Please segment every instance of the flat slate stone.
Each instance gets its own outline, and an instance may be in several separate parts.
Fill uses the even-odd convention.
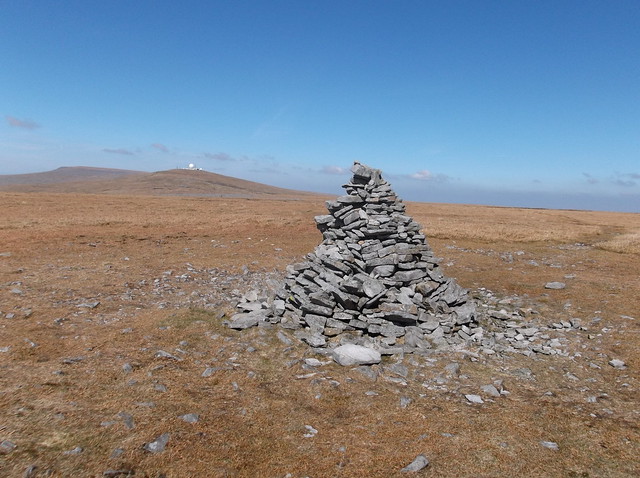
[[[170,438],[170,433],[165,433],[161,435],[156,439],[152,442],[146,443],[143,448],[147,451],[155,454],[164,451],[165,448]]]
[[[367,365],[380,363],[381,359],[381,354],[377,351],[367,347],[353,344],[345,344],[334,349],[332,354],[335,361],[342,366],[363,365]]]
[[[262,311],[257,311],[249,313],[241,313],[233,315],[228,323],[228,327],[233,329],[240,330],[246,329],[252,327],[257,326],[260,320],[264,320],[265,316]]]
[[[562,282],[549,282],[545,284],[545,289],[560,290],[565,288],[566,286],[566,284]]]
[[[423,469],[429,465],[429,461],[424,455],[420,454],[408,465],[399,471],[404,473],[417,472]]]

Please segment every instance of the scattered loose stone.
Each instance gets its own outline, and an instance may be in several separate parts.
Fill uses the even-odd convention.
[[[78,446],[74,448],[74,449],[66,451],[63,452],[64,455],[78,455],[80,454],[85,450],[81,447]]]
[[[96,301],[85,302],[77,305],[76,307],[81,308],[90,308],[92,309],[97,307],[100,303],[100,302],[96,300]]]
[[[560,290],[566,288],[566,284],[562,282],[549,282],[545,284],[545,289],[558,290]]]
[[[479,395],[471,394],[466,394],[465,397],[469,402],[477,404],[481,404],[485,402],[483,400]]]
[[[429,465],[429,461],[424,455],[420,454],[408,465],[399,471],[406,473],[411,472],[415,472],[419,471],[423,469]]]
[[[613,368],[620,369],[620,370],[625,369],[626,369],[626,364],[624,361],[617,359],[613,359],[608,362]]]
[[[252,311],[253,312],[235,314],[227,324],[231,329],[241,330],[257,326],[260,321],[264,321],[266,317],[262,310]]]
[[[35,465],[30,465],[25,471],[23,474],[23,478],[32,478],[36,476],[38,468],[38,466],[34,464]]]
[[[199,420],[199,415],[194,413],[190,413],[180,416],[179,418],[188,423],[197,423]]]
[[[318,430],[313,427],[309,425],[305,425],[305,428],[307,431],[308,432],[303,435],[305,438],[312,438],[316,436],[318,432]]]
[[[492,396],[493,397],[499,397],[502,395],[494,385],[488,384],[490,385],[485,385],[481,387],[481,390],[488,395]]]
[[[8,440],[3,440],[0,444],[0,454],[8,454],[12,452],[17,446],[12,442]]]
[[[413,400],[411,398],[407,397],[401,397],[400,400],[400,407],[404,409],[405,408],[406,408],[411,404]]]
[[[130,469],[123,469],[111,470],[111,469],[103,472],[103,476],[106,477],[125,477],[134,476],[135,472],[134,470]]]
[[[118,448],[114,449],[110,456],[110,458],[117,458],[124,454],[125,450],[122,448]]]
[[[132,415],[126,412],[119,412],[117,417],[121,418],[127,429],[131,429],[135,428],[135,424]]]
[[[540,445],[541,445],[546,448],[553,450],[559,450],[559,447],[557,443],[549,441],[540,441]]]
[[[156,358],[162,358],[174,360],[179,361],[183,360],[182,359],[163,350],[159,350],[155,355]]]
[[[381,354],[377,351],[367,347],[353,344],[345,344],[333,350],[333,359],[339,364],[343,366],[359,365],[363,365],[380,363],[381,359]]]
[[[445,371],[448,375],[453,376],[458,376],[460,371],[460,364],[455,362],[454,362],[447,364],[445,367]]]
[[[323,361],[322,363],[320,360],[313,358],[306,358],[305,360],[304,358],[304,362],[307,366],[314,367],[318,367],[323,365]]]
[[[142,447],[147,451],[153,453],[158,453],[163,452],[170,438],[170,433],[164,433],[157,438],[152,442],[147,443]]]
[[[278,331],[277,336],[278,339],[284,344],[288,346],[292,345],[293,342],[292,341],[288,336],[281,331]]]

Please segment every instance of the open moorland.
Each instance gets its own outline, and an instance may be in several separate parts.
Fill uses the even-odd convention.
[[[312,217],[326,213],[323,196],[283,191],[242,189],[236,182],[208,198],[200,186],[164,176],[143,186],[132,176],[98,180],[114,182],[85,188],[62,186],[0,192],[0,476],[17,477],[162,477],[381,477],[413,475],[399,471],[422,453],[431,463],[415,476],[460,477],[531,476],[542,477],[623,477],[640,475],[640,214],[539,210],[459,205],[408,203],[406,212],[420,223],[445,272],[497,309],[510,306],[557,344],[554,355],[488,352],[472,344],[452,350],[434,349],[423,355],[390,356],[372,367],[342,367],[295,338],[291,330],[264,326],[237,332],[222,325],[241,296],[251,289],[267,290],[322,240]],[[546,282],[565,282],[565,289],[545,289]],[[473,403],[465,395],[480,395],[482,403]]]

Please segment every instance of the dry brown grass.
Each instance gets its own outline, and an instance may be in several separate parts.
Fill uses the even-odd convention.
[[[640,231],[635,231],[637,232],[626,233],[618,235],[608,240],[596,243],[595,246],[601,249],[614,252],[640,254]]]
[[[172,269],[174,277],[194,269],[236,272],[281,271],[321,241],[311,218],[326,211],[320,198],[291,201],[138,196],[0,193],[0,255],[0,292],[0,347],[11,347],[0,355],[0,439],[15,442],[16,450],[0,458],[0,475],[20,477],[29,465],[36,464],[43,476],[101,476],[106,469],[135,470],[135,476],[160,477],[208,476],[325,477],[394,476],[419,453],[427,454],[432,464],[419,476],[569,476],[612,477],[637,476],[640,469],[638,382],[640,256],[629,244],[612,252],[614,238],[637,237],[640,215],[570,211],[552,211],[409,203],[408,212],[420,222],[447,272],[466,287],[487,287],[506,297],[517,294],[539,310],[539,323],[580,316],[589,330],[566,333],[570,357],[479,356],[477,362],[460,353],[434,353],[432,362],[420,357],[404,359],[411,371],[405,386],[380,378],[374,382],[354,370],[328,363],[308,379],[299,359],[314,356],[303,344],[284,345],[276,336],[276,330],[256,329],[240,333],[222,327],[220,317],[226,304],[204,309],[197,295],[212,291],[231,298],[244,279],[222,285],[204,280],[174,281],[164,297],[153,293],[152,281]],[[496,379],[503,379],[510,395],[478,407],[467,404],[463,396]],[[462,363],[462,378],[447,382],[447,391],[426,388],[452,360]],[[155,456],[142,450],[142,445],[167,431],[172,436],[165,452]],[[606,364],[611,357],[625,359],[629,368],[619,372]],[[565,290],[547,291],[542,286],[553,279],[568,282]],[[192,425],[177,418],[185,413],[199,413],[200,421]],[[538,445],[541,440],[557,441],[561,449],[555,453]],[[154,357],[159,349],[180,356],[180,362]],[[102,303],[95,309],[77,308],[79,303],[96,298]],[[514,372],[524,366],[532,371],[536,379],[525,379]],[[319,429],[316,438],[304,438],[306,424]],[[132,415],[135,427],[128,430],[119,413]],[[200,376],[206,367],[222,367],[208,378]],[[76,446],[85,448],[79,456],[63,454]],[[400,396],[413,399],[407,409],[399,406]],[[116,447],[125,449],[119,458],[109,458]],[[79,363],[62,363],[69,357],[84,357]],[[129,374],[122,370],[125,362],[134,368]],[[597,403],[587,402],[588,396],[599,396]]]

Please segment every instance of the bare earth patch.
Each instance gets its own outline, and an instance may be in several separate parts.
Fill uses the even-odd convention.
[[[386,357],[380,365],[362,368],[340,366],[312,350],[281,328],[256,328],[238,333],[221,325],[240,296],[250,288],[265,287],[322,240],[312,217],[325,212],[323,200],[309,196],[296,200],[210,198],[4,192],[0,200],[0,476],[55,476],[168,476],[369,477],[408,476],[400,471],[422,453],[431,462],[417,476],[532,476],[619,477],[640,475],[640,413],[639,390],[640,256],[636,247],[640,215],[574,211],[553,211],[438,204],[409,204],[407,213],[424,226],[425,233],[446,274],[476,293],[483,287],[501,300],[534,310],[533,320],[543,326],[579,318],[583,328],[558,331],[566,356],[489,354],[472,347],[456,352],[435,351],[425,356]],[[545,290],[546,282],[566,282],[564,290]],[[614,358],[624,362],[624,366],[609,365]]]

